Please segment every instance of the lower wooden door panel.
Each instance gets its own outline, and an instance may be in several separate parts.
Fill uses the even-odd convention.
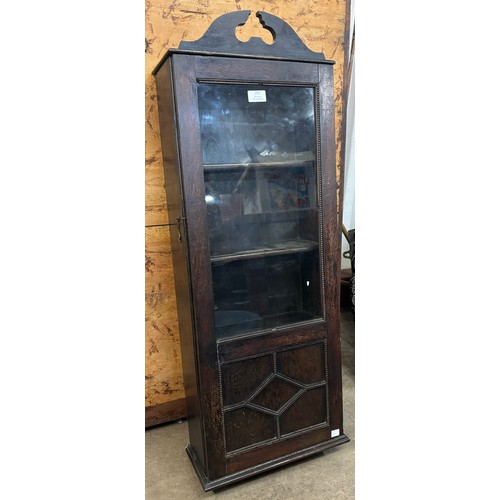
[[[292,346],[226,362],[220,363],[220,385],[225,457],[230,459],[239,455],[246,455],[259,448],[274,448],[279,453],[280,444],[302,435],[301,446],[309,446],[317,443],[317,436],[313,431],[329,428],[326,339],[315,342]],[[246,463],[246,459],[227,462],[233,464]],[[284,454],[290,451],[280,452]]]

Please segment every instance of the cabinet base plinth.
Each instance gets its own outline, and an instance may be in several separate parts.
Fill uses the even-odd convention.
[[[350,440],[347,435],[343,434],[327,441],[295,452],[238,472],[212,480],[208,479],[191,445],[186,446],[186,451],[190,459],[204,490],[207,491],[223,487],[264,472],[272,470],[276,468],[312,455],[320,453],[330,448],[349,442]]]

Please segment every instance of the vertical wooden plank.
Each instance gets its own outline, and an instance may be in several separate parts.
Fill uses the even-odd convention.
[[[177,310],[182,358],[182,368],[186,398],[186,407],[189,418],[188,425],[191,445],[196,452],[201,463],[205,464],[205,449],[202,428],[202,416],[199,409],[199,385],[196,367],[195,353],[192,349],[195,345],[192,317],[189,251],[185,235],[184,224],[185,211],[181,183],[181,174],[177,136],[177,123],[175,111],[175,100],[173,88],[173,78],[172,59],[167,59],[156,74],[163,159],[164,173],[166,179],[167,204],[170,220],[179,222],[169,226],[177,306]]]
[[[162,154],[158,114],[158,101],[155,83],[152,75],[146,75],[145,123],[145,198],[146,202],[145,213],[145,220],[146,226],[153,225],[167,224],[169,222],[166,207],[166,202],[162,158]]]
[[[173,279],[169,232],[167,227],[146,228],[146,248],[145,311],[146,315],[145,320],[146,340],[145,344],[146,364],[146,407],[149,407],[185,398],[183,383],[180,345],[177,320],[177,306]]]
[[[213,296],[206,291],[211,289],[211,267],[205,197],[205,189],[202,164],[196,79],[194,57],[179,54],[175,54],[172,58],[174,77],[178,132],[180,137],[179,152],[182,162],[183,188],[186,223],[186,236],[189,243],[189,260],[192,279],[196,282],[192,286],[193,317],[198,363],[203,374],[199,377],[200,404],[205,442],[205,453],[211,460],[206,460],[207,466],[206,472],[209,479],[220,477],[226,474],[222,434],[222,417],[219,405],[220,396],[217,368],[217,357],[214,326],[214,317]]]
[[[320,75],[320,92],[322,96],[320,100],[321,130],[320,129],[322,174],[323,212],[323,227],[325,256],[323,269],[325,278],[325,317],[328,323],[327,352],[329,391],[330,424],[332,429],[338,429],[343,435],[342,376],[340,326],[340,243],[341,231],[339,219],[337,169],[333,168],[336,164],[336,156],[331,145],[335,140],[334,132],[335,128],[335,108],[334,99],[329,90],[333,86],[335,66],[331,67],[322,64],[319,69]]]

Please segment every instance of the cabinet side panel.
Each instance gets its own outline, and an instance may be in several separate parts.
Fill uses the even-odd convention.
[[[175,101],[179,141],[179,148],[185,213],[186,219],[185,224],[189,250],[190,273],[193,284],[192,288],[193,320],[197,360],[199,369],[200,404],[206,451],[207,476],[209,480],[221,477],[226,474],[224,455],[222,416],[220,406],[220,391],[214,323],[214,310],[211,268],[204,180],[203,175],[196,76],[192,56],[175,54],[172,57]]]
[[[324,262],[325,288],[325,315],[328,325],[328,364],[330,423],[332,430],[338,429],[343,435],[342,388],[340,321],[340,241],[341,231],[337,216],[337,189],[336,166],[335,129],[333,68],[325,65],[320,65],[320,115],[321,131],[320,129],[322,175],[321,175],[323,214],[323,228],[325,257]]]
[[[179,233],[183,231],[183,226],[176,226],[177,217],[183,218],[184,214],[179,169],[176,130],[174,115],[174,97],[172,92],[171,69],[171,60],[167,60],[156,75],[162,148],[168,211],[169,215],[171,241],[179,325],[185,390],[190,442],[202,465],[206,468],[199,400],[196,359],[193,335],[193,325],[191,311],[191,294],[189,276],[189,262],[185,237],[180,242]]]

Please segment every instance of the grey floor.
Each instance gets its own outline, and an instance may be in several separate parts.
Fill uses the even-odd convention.
[[[317,455],[222,489],[205,493],[201,486],[185,451],[185,447],[188,442],[188,433],[186,421],[170,423],[146,431],[146,500],[191,500],[207,498],[233,499],[284,500],[341,500],[354,499],[354,458],[355,452],[354,395],[355,391],[354,376],[354,322],[350,312],[344,312],[341,319],[343,366],[344,430],[352,441]]]

